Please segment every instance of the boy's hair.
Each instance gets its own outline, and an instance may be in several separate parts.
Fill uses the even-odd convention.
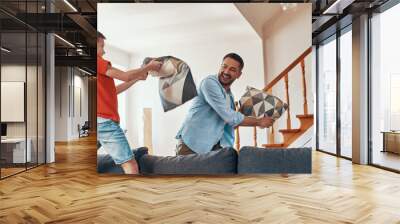
[[[101,32],[97,31],[97,39],[99,39],[100,38],[105,40],[106,38]]]

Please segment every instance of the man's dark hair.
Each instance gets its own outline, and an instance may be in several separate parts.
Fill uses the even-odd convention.
[[[240,70],[242,70],[244,66],[244,64],[243,60],[238,54],[234,53],[230,53],[226,55],[225,55],[223,59],[224,60],[229,57],[230,58],[234,59],[235,61],[239,62],[240,66]]]
[[[105,40],[106,38],[105,37],[101,32],[97,31],[97,39],[99,39],[100,38]]]

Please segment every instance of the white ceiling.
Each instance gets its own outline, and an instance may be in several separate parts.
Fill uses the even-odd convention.
[[[188,46],[200,46],[211,42],[216,43],[237,39],[253,38],[257,34],[253,28],[233,3],[188,3],[184,4],[180,3],[163,4],[149,3],[114,3],[110,4],[104,3],[98,3],[98,28],[107,38],[106,43],[128,52],[133,55],[152,49],[162,48],[165,46],[177,46],[181,47]],[[252,6],[245,6],[246,13],[251,13],[252,8],[257,17],[264,21],[269,19],[277,9],[276,7],[266,7],[274,4],[247,4]],[[258,27],[260,22],[256,21]]]
[[[268,24],[269,21],[280,13],[282,12],[282,8],[280,4],[281,3],[250,3],[252,4],[246,3],[235,3],[235,4],[239,10],[247,20],[253,27],[259,35],[261,37],[263,37],[263,27]]]

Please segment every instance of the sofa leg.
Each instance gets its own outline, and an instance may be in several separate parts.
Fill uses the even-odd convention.
[[[281,176],[286,178],[289,177],[288,173],[281,173]]]

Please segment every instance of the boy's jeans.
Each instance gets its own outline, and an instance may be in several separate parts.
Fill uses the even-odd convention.
[[[111,156],[116,164],[122,164],[134,158],[134,156],[124,133],[119,124],[109,119],[106,119],[101,117],[97,117],[97,138],[106,152]]]

